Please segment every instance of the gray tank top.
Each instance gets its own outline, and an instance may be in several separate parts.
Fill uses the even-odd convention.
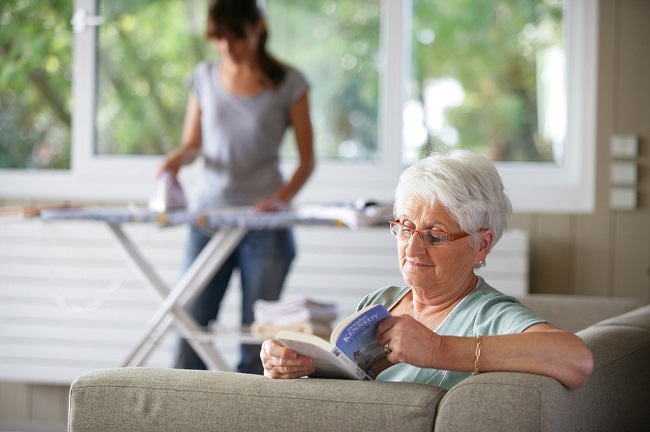
[[[251,205],[261,198],[272,195],[283,183],[280,167],[279,149],[285,132],[290,125],[289,112],[290,106],[307,91],[309,86],[304,76],[295,68],[287,67],[287,73],[282,83],[275,89],[266,89],[255,95],[244,97],[231,94],[222,87],[218,74],[219,61],[205,61],[197,66],[190,79],[190,86],[201,106],[202,149],[205,163],[195,199],[191,206],[195,211],[223,206]]]

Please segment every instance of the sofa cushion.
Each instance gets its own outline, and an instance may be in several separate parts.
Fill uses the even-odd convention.
[[[641,307],[623,314],[606,319],[596,324],[597,325],[622,325],[635,326],[650,330],[650,304],[645,306]]]
[[[437,406],[445,391],[425,384],[347,381],[318,379],[288,380],[274,380],[260,376],[225,372],[143,368],[122,368],[96,371],[80,377],[72,384],[70,395],[70,432],[83,431],[204,431],[274,431],[299,430],[303,431],[352,430],[361,425],[363,430],[398,430],[431,431]],[[228,415],[219,415],[222,410]]]

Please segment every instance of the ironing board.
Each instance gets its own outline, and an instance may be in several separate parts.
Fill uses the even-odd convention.
[[[170,326],[175,323],[180,332],[210,369],[226,371],[229,367],[204,331],[183,307],[196,296],[213,276],[236,247],[247,232],[252,229],[273,229],[287,227],[299,222],[310,223],[333,224],[334,220],[300,217],[292,211],[266,213],[256,212],[250,208],[227,209],[194,213],[185,211],[160,213],[124,208],[72,208],[41,211],[40,216],[42,220],[98,220],[108,225],[128,263],[160,300],[160,305],[146,325],[143,332],[123,361],[121,366],[140,366]],[[129,223],[154,223],[163,226],[194,224],[218,230],[180,279],[171,287],[161,280],[124,230],[123,225]]]

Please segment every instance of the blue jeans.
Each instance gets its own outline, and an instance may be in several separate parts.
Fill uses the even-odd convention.
[[[241,277],[242,295],[242,325],[250,325],[254,319],[252,306],[256,299],[275,300],[279,298],[285,279],[295,255],[295,245],[292,229],[279,229],[277,230],[253,230],[248,232],[234,251],[196,299],[189,305],[188,312],[201,326],[207,326],[210,321],[217,319],[219,309],[234,269],[239,268]],[[262,374],[263,370],[260,358],[260,345],[241,345],[240,350],[241,359],[238,368],[238,372]],[[175,367],[185,369],[206,369],[206,365],[194,351],[184,338],[179,343]],[[190,231],[184,267],[185,271],[212,237],[193,225]]]

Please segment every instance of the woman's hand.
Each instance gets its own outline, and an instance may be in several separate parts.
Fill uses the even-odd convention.
[[[181,150],[176,150],[171,153],[161,164],[158,168],[157,172],[157,176],[159,177],[166,172],[170,173],[173,179],[177,179],[176,178],[183,163],[183,154]]]
[[[264,198],[254,204],[254,208],[258,211],[265,212],[272,212],[287,211],[289,208],[289,204],[281,199],[275,198]]]
[[[260,356],[264,369],[264,376],[277,379],[298,378],[312,374],[315,372],[312,359],[309,357],[299,355],[295,352],[283,346],[279,341],[272,339],[267,339],[262,345]]]
[[[439,349],[443,338],[409,315],[397,315],[386,319],[379,324],[377,330],[377,339],[384,346],[388,345],[389,352],[388,359],[393,363],[407,363],[414,366],[426,368],[432,367],[435,363],[435,356]]]

